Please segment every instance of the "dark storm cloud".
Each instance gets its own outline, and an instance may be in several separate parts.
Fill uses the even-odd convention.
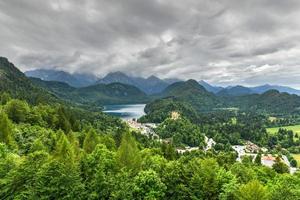
[[[0,55],[6,56],[20,67],[23,71],[36,68],[55,68],[73,72],[82,72],[97,73],[100,77],[108,72],[120,70],[131,74],[146,76],[153,74],[165,77],[204,79],[217,84],[245,84],[254,85],[266,82],[300,87],[298,81],[300,77],[300,46],[299,42],[300,36],[300,0],[253,0],[249,1],[233,0],[187,0],[183,1],[165,0],[50,0],[46,1],[34,0],[2,0],[0,4],[0,23],[1,27],[0,36],[1,41]]]

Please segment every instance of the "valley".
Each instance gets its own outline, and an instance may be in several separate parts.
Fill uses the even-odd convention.
[[[12,199],[17,195],[31,199],[37,196],[47,199],[56,196],[72,196],[72,199],[84,199],[88,196],[97,199],[131,199],[138,195],[144,197],[151,194],[142,194],[132,188],[141,187],[144,192],[148,187],[161,193],[155,195],[155,199],[173,198],[174,192],[183,192],[186,196],[213,189],[215,194],[220,194],[228,184],[235,186],[226,192],[230,199],[239,199],[236,195],[240,192],[250,192],[240,188],[255,183],[270,195],[278,195],[277,190],[273,191],[274,186],[282,189],[288,181],[291,186],[284,188],[287,192],[286,200],[293,194],[296,198],[299,184],[299,164],[300,142],[297,136],[300,122],[300,97],[296,95],[270,90],[260,94],[251,92],[247,95],[242,88],[232,88],[226,92],[219,88],[212,92],[208,91],[206,87],[212,87],[194,80],[169,82],[158,90],[140,89],[136,82],[131,83],[122,79],[118,82],[101,82],[81,87],[62,82],[27,77],[5,58],[0,58],[1,77],[0,82],[0,199]],[[152,77],[141,81],[153,81],[150,87],[155,87],[162,82]],[[193,184],[202,185],[203,180],[210,185],[201,189],[193,189]],[[205,199],[210,199],[212,193],[204,193]],[[140,184],[142,179],[149,181],[146,185]],[[29,187],[22,187],[28,181]],[[185,190],[178,189],[180,184]],[[124,185],[130,189],[123,189]]]

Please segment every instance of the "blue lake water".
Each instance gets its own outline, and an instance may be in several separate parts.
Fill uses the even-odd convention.
[[[104,106],[104,112],[111,115],[119,117],[123,119],[133,119],[133,118],[137,119],[144,115],[144,109],[146,104],[123,104],[121,105],[108,105]]]

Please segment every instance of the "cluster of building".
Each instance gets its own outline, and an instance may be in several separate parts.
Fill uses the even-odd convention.
[[[154,130],[157,126],[157,124],[153,123],[140,123],[138,122],[134,119],[129,119],[131,120],[126,120],[127,124],[132,128],[141,132],[141,134],[145,135],[145,136],[153,138],[157,138],[158,140],[159,136],[154,132]]]
[[[237,161],[241,162],[243,157],[246,156],[250,156],[253,158],[253,162],[254,161],[258,153],[262,151],[263,155],[261,158],[261,164],[263,165],[271,168],[275,163],[276,159],[277,156],[271,155],[272,154],[267,154],[267,149],[265,148],[261,148],[255,144],[249,141],[244,144],[246,145],[235,145],[231,147],[238,153]],[[285,163],[290,169],[291,174],[292,173],[296,172],[297,169],[292,167],[288,159],[284,154],[281,158],[281,161]]]
[[[272,167],[274,164],[276,160],[276,156],[270,155],[272,154],[267,154],[268,149],[264,148],[261,148],[257,145],[249,141],[248,141],[243,145],[235,145],[231,147],[238,153],[237,161],[241,162],[243,157],[246,156],[250,156],[254,159],[252,160],[254,161],[258,153],[262,152],[264,154],[261,158],[261,164],[268,167]],[[139,131],[144,135],[150,138],[156,139],[162,142],[168,142],[168,140],[167,139],[163,140],[160,139],[158,135],[154,132],[154,130],[157,126],[157,124],[151,123],[140,123],[135,120],[136,119],[132,119],[130,120],[126,120],[126,121],[130,127]],[[195,147],[185,146],[187,147],[175,149],[177,152],[181,154],[192,151],[199,150],[199,147]],[[212,138],[207,138],[205,135],[205,140],[206,146],[203,150],[207,151],[213,147],[216,143]],[[291,167],[290,163],[288,159],[284,154],[281,159],[290,169],[291,174],[292,173],[296,172],[296,168]],[[172,119],[176,120],[180,117],[179,113],[175,112],[172,112],[171,117],[172,115]]]

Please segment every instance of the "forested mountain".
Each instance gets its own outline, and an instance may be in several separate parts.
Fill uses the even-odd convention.
[[[147,102],[149,98],[145,93],[141,91],[137,88],[133,86],[119,83],[103,84],[99,84],[86,87],[78,88],[72,87],[65,83],[53,81],[44,81],[40,79],[35,78],[31,78],[31,79],[35,85],[42,87],[52,92],[59,97],[65,100],[80,104],[86,104],[98,106],[101,106],[105,104],[109,104],[142,103]]]
[[[135,86],[143,91],[148,94],[153,94],[158,93],[165,89],[170,83],[171,82],[175,81],[176,80],[171,80],[165,81],[153,75],[147,78],[135,77],[129,76],[124,73],[120,72],[113,72],[115,73],[110,73],[105,76],[105,77],[101,79],[96,83],[101,83],[105,84],[114,83],[119,82],[117,83],[122,83]]]
[[[200,83],[199,84],[203,86],[206,90],[213,93],[217,93],[225,88],[217,86],[210,85],[209,83],[208,83],[202,80],[198,82]]]
[[[225,88],[221,90],[218,92],[217,93],[218,96],[240,96],[247,95],[255,93],[252,89],[242,86],[235,86],[231,87]]]
[[[6,92],[13,96],[13,97],[18,98],[24,99],[33,104],[36,104],[44,102],[48,102],[51,103],[59,101],[56,97],[47,91],[43,89],[32,84],[32,82],[19,70],[11,63],[9,62],[7,58],[1,57],[0,58],[0,92]]]
[[[240,85],[224,87],[216,86],[214,86],[202,80],[203,81],[199,81],[199,84],[203,86],[207,91],[212,92],[216,94],[219,93],[218,95],[224,96],[238,96],[248,94],[261,94],[270,90],[277,90],[280,92],[285,92],[291,94],[295,94],[300,95],[300,90],[295,89],[290,87],[277,85],[273,85],[267,84],[254,87],[248,87]]]
[[[188,104],[192,106],[195,110],[200,111],[208,111],[213,109],[214,108],[219,107],[222,102],[212,93],[209,92],[195,80],[189,80],[185,82],[177,82],[167,87],[163,92],[156,96],[156,98],[159,98],[172,97],[173,100],[180,101]]]
[[[46,69],[36,69],[38,70],[34,70],[25,72],[25,75],[29,77],[39,78],[46,81],[54,81],[63,82],[69,84],[70,86],[77,87],[83,87],[88,86],[93,84],[97,81],[97,77],[92,75],[76,73],[72,74],[63,71]]]
[[[256,93],[261,94],[268,91],[269,90],[278,90],[280,92],[287,92],[285,93],[300,95],[300,90],[295,89],[290,87],[275,85],[271,85],[267,84],[265,85],[254,87],[249,88]]]
[[[300,96],[290,94],[286,93],[280,93],[279,91],[275,90],[270,90],[262,94],[255,94],[243,96],[238,97],[228,98],[226,100],[230,106],[238,107],[239,108],[243,110],[251,110],[256,112],[260,112],[273,114],[280,115],[296,113],[300,113]]]
[[[114,104],[139,103],[143,103],[148,101],[148,96],[138,88],[131,85],[124,84],[120,83],[113,83],[109,84],[99,84],[86,87],[77,89],[75,93],[84,99],[94,103],[97,105],[110,104]]]
[[[159,95],[155,96],[157,100],[153,101],[147,105],[145,110],[147,114],[142,120],[147,121],[147,120],[160,121],[173,111],[177,111],[192,119],[198,120],[200,114],[207,112],[214,112],[217,110],[228,110],[237,109],[243,112],[254,112],[260,114],[267,114],[276,116],[280,116],[294,114],[300,112],[300,97],[296,95],[292,95],[287,93],[280,93],[279,91],[273,90],[268,91],[262,94],[253,94],[248,88],[240,87],[233,87],[229,88],[225,91],[221,91],[216,95],[207,91],[193,79],[188,81],[175,83],[169,86]]]

